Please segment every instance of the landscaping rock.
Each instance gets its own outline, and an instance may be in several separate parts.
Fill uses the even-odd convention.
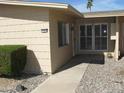
[[[5,93],[18,93],[14,90],[10,90]]]
[[[9,78],[5,77],[0,77],[0,93],[29,93],[34,89],[40,84],[46,80],[49,76],[47,75],[39,75],[27,74],[23,73],[20,77],[16,77],[12,78],[13,77]]]
[[[77,89],[76,88],[76,93],[124,93],[124,58],[120,59],[122,60],[116,61],[114,59],[110,59],[105,57],[105,62],[104,64],[90,64],[89,65],[84,75],[81,80],[79,85]],[[100,59],[97,57],[93,56],[91,57],[90,55],[90,59],[94,58],[97,59]],[[87,61],[85,57],[84,56],[84,60]],[[96,63],[97,63],[97,60],[96,59]]]
[[[16,86],[16,91],[20,92],[26,90],[27,88],[20,84]]]

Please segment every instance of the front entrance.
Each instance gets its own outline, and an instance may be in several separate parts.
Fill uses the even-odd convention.
[[[80,50],[91,50],[100,51],[103,50],[101,51],[106,50],[108,49],[108,24],[104,23],[100,23],[102,24],[84,24],[80,25]]]

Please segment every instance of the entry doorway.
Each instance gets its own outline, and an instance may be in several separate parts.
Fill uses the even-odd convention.
[[[91,50],[100,51],[107,50],[108,48],[108,24],[106,23],[100,23],[98,24],[81,24],[80,27],[80,40],[79,38],[80,42],[80,50],[89,50],[93,51]]]

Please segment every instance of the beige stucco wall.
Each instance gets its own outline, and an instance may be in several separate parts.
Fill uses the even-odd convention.
[[[69,15],[64,14],[61,12],[55,11],[51,11],[50,14],[50,32],[51,48],[51,59],[52,73],[54,73],[59,67],[63,65],[69,60],[70,60],[73,55],[73,51],[72,40],[72,33],[70,30],[70,36],[69,45],[67,45],[63,47],[59,47],[58,44],[58,24],[56,24],[60,21],[65,22],[71,24],[73,23],[73,18]]]
[[[94,53],[92,54],[96,53],[100,53],[107,54],[107,52],[111,52],[113,54],[114,53],[115,45],[115,40],[111,40],[111,23],[115,23],[115,18],[113,17],[108,18],[110,17],[107,18],[106,16],[106,18],[101,17],[103,18],[90,18],[80,19],[76,21],[76,29],[77,29],[75,33],[76,35],[76,54],[87,54]],[[87,51],[80,50],[80,43],[79,40],[80,42],[79,38],[80,40],[79,35],[80,30],[79,26],[82,24],[95,24],[96,23],[107,23],[108,25],[108,50],[106,51],[89,51],[85,50]]]
[[[25,72],[32,73],[40,74],[42,71],[45,72],[51,72],[51,65],[50,46],[49,29],[49,11],[46,9],[37,8],[33,7],[15,6],[4,5],[0,5],[0,45],[9,45],[22,44],[27,45],[28,51],[28,58],[25,70]],[[48,29],[48,33],[43,33],[42,34],[41,29]]]

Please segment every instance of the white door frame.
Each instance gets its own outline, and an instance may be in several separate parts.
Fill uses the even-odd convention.
[[[79,24],[79,51],[108,51],[108,33],[109,35],[108,26],[109,26],[108,23],[96,23],[92,24],[88,23],[90,24]],[[107,25],[107,49],[103,50],[96,50],[95,47],[95,25],[100,25],[103,24]],[[84,49],[85,50],[81,49],[80,44],[81,43],[80,40],[81,36],[80,35],[80,26],[82,25],[86,25],[84,26],[88,25],[92,25],[92,50],[86,50]],[[101,25],[100,28],[101,30]],[[85,32],[86,32],[86,31],[85,30]]]

